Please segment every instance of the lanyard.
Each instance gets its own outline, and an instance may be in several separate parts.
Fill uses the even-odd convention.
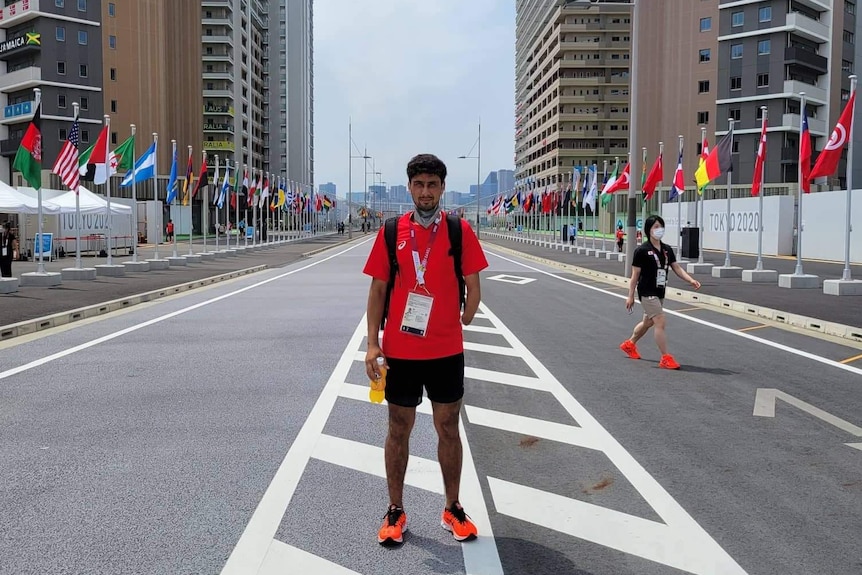
[[[656,253],[657,250],[652,250],[651,252],[656,263],[657,267],[657,269],[667,269],[667,265],[662,265]],[[662,250],[664,257],[666,263],[668,259],[668,258],[666,250]]]
[[[425,287],[425,272],[427,269],[428,260],[431,250],[436,238],[438,231],[442,213],[437,218],[434,223],[423,258],[419,260],[419,251],[415,232],[416,224],[410,219],[410,232],[412,256],[416,278],[417,285]]]

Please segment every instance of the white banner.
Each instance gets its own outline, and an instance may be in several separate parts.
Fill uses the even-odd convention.
[[[803,258],[844,261],[846,208],[846,190],[822,192],[803,195]],[[853,226],[850,243],[850,262],[862,263],[862,191],[856,188],[853,192],[851,222]]]

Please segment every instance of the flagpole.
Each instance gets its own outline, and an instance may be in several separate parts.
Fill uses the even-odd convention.
[[[46,274],[43,258],[43,249],[44,245],[43,234],[43,205],[41,179],[37,191],[38,206],[37,207],[38,229],[38,245],[34,245],[39,249],[39,258],[37,268],[37,274]],[[41,89],[34,89],[36,106],[35,110],[40,113],[39,107],[41,102]],[[40,179],[41,177],[41,164],[40,166]]]
[[[210,183],[203,192],[202,208],[201,213],[201,219],[203,239],[203,252],[207,253],[207,227],[209,223],[209,204],[208,199]],[[214,178],[216,186],[218,185],[218,170],[219,166],[218,157],[216,154],[215,159],[215,165]],[[206,161],[206,150],[202,149],[202,159],[205,164]]]
[[[704,264],[704,244],[705,222],[704,217],[705,197],[703,193],[705,185],[703,189],[699,188],[696,191],[700,197],[699,198],[699,219],[698,217],[699,225],[698,264]],[[704,125],[701,129],[701,143],[705,142],[707,128]],[[704,153],[703,147],[700,154]],[[762,225],[762,218],[761,220],[761,227]]]
[[[798,170],[797,213],[797,259],[794,274],[798,276],[804,275],[802,257],[802,235],[803,227],[802,210],[803,180],[802,163],[800,158]],[[802,137],[806,103],[806,92],[800,92],[800,140],[799,138],[800,151],[802,144]]]
[[[853,137],[855,120],[855,108],[850,114],[851,119],[850,126],[849,135],[847,139],[848,147],[846,166],[846,189],[847,187],[846,202],[845,237],[845,264],[842,276],[842,281],[851,281],[852,279],[850,264],[851,214],[851,201],[853,189],[852,184],[853,150]],[[857,83],[857,76],[852,74],[849,78],[851,83],[850,92],[851,95],[855,94]],[[855,98],[854,101],[854,109],[855,107]]]
[[[106,152],[105,159],[106,177],[105,184],[107,207],[107,265],[111,267],[112,263],[111,235],[112,229],[111,196],[110,183],[111,170],[110,149],[110,119],[109,115],[104,115],[104,123],[106,130]]]
[[[154,153],[154,200],[158,201],[158,167],[157,169],[158,161],[158,133],[152,133],[155,148]],[[159,245],[161,237],[162,226],[158,226],[158,231],[155,240],[154,259],[159,261]]]
[[[655,195],[656,196],[657,210],[658,214],[661,215],[661,193],[660,189],[663,184],[663,151],[664,143],[659,141],[660,156],[662,157],[662,162],[661,179],[659,180]],[[644,242],[649,241],[649,237],[645,228],[645,219],[643,225],[644,227],[642,235],[642,239]]]
[[[219,242],[220,208],[219,209],[221,188],[217,188],[215,206],[215,251],[219,252]],[[216,186],[218,186],[218,175],[219,157],[216,153],[215,157],[216,167]],[[229,174],[229,161],[226,157],[225,166],[226,174]],[[206,246],[206,235],[204,235],[204,240]]]
[[[646,204],[646,193],[644,189],[645,181],[642,176],[641,188],[642,194],[641,225],[643,226],[645,222],[647,209]],[[645,173],[647,162],[647,147],[642,147],[642,162],[644,173]],[[637,243],[636,232],[637,234],[637,225],[634,238],[629,238],[629,241]],[[626,253],[630,252],[627,248]]]
[[[76,202],[75,227],[76,235],[76,262],[75,266],[77,270],[82,268],[81,259],[81,240],[80,229],[81,225],[80,218],[80,194],[79,196],[80,181],[75,190]],[[73,105],[73,110],[74,118],[77,119],[79,114],[79,103],[75,102]]]
[[[193,209],[193,194],[194,196],[192,185],[194,183],[193,172],[187,176],[191,180],[187,182],[189,209],[189,251],[188,255],[193,255],[193,247],[192,243],[193,229],[193,219],[192,215]],[[188,144],[189,159],[191,159],[193,155],[193,147]]]
[[[174,259],[178,257],[177,249],[176,236],[175,229],[176,225],[174,225],[174,232],[172,235],[172,255]],[[171,140],[172,144],[172,158],[176,157],[177,148],[177,144],[176,140]],[[174,198],[169,206],[169,215],[172,216],[172,209],[173,201],[177,198]],[[176,184],[177,188],[179,187],[177,182]],[[169,217],[169,220],[172,220],[172,217]],[[176,195],[178,196],[178,192]],[[173,173],[173,167],[172,170]]]
[[[762,251],[763,231],[763,202],[764,190],[765,158],[766,152],[765,145],[762,141],[758,144],[763,147],[763,156],[760,177],[760,190],[758,196],[758,251],[755,271],[763,271]],[[761,106],[762,116],[762,122],[761,131],[765,133],[767,122],[767,106]]]
[[[239,187],[237,188],[236,211],[236,217],[239,218],[239,191],[241,191],[245,180],[245,171],[249,168],[246,163],[242,172],[243,180],[239,183]],[[237,161],[236,168],[236,178],[240,178],[240,163]],[[246,231],[243,239],[245,248],[248,248],[248,235]],[[247,220],[248,213],[247,212],[248,202],[247,204],[245,214],[245,219]],[[237,237],[237,247],[239,247],[239,237]],[[245,221],[245,227],[248,228],[248,221]],[[248,200],[248,190],[246,190],[246,197]]]
[[[730,244],[731,238],[731,197],[732,174],[732,163],[731,168],[727,171],[727,198],[726,202],[727,207],[726,222],[726,249],[724,267],[729,269],[731,266]],[[733,150],[733,140],[734,118],[729,118],[729,131],[731,135],[730,145],[731,155]]]
[[[253,247],[257,247],[257,239],[259,231],[258,228],[257,199],[256,197],[252,203],[253,226],[254,230],[253,239]],[[252,182],[256,182],[255,177],[255,169],[253,166],[252,171]],[[259,193],[257,189],[255,189],[256,195]],[[257,184],[253,187],[257,188]]]
[[[132,222],[132,227],[131,231],[133,248],[132,259],[133,264],[138,262],[137,237],[137,209],[136,186],[136,169],[135,142],[136,128],[135,124],[131,124],[130,128],[132,139],[131,149],[132,161],[132,212],[131,216]]]
[[[678,232],[677,251],[677,257],[682,258],[681,244],[682,232],[681,209],[681,197],[684,192],[684,188],[681,190],[677,190],[677,201],[678,211],[677,228]],[[681,156],[683,152],[684,140],[684,135],[678,135],[678,152]],[[676,182],[676,177],[674,177],[674,185]],[[684,180],[683,185],[684,187]]]

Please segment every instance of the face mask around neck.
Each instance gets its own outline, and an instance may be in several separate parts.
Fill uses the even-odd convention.
[[[414,212],[414,221],[415,221],[427,229],[434,222],[441,211],[441,207],[438,204],[433,210],[422,210],[417,207]]]

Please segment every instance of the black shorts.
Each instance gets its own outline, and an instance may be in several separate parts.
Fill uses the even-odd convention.
[[[389,369],[387,373],[385,395],[387,402],[404,407],[416,407],[422,402],[424,386],[430,401],[440,403],[453,403],[460,400],[464,393],[464,353],[444,358],[426,360],[410,360],[387,358]]]

